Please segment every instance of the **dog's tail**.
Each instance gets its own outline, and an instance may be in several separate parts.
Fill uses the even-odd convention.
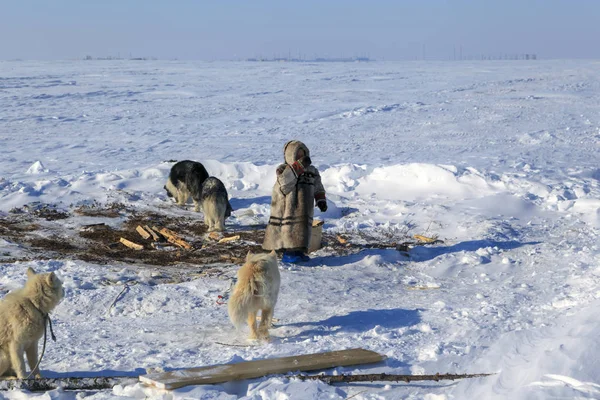
[[[227,200],[227,204],[225,214],[225,218],[226,218],[230,217],[233,211],[234,211],[230,203],[229,204],[229,200]]]
[[[253,265],[249,270],[241,270],[238,276],[238,280],[228,303],[228,312],[231,322],[238,328],[242,327],[250,312],[257,312],[259,299],[267,294],[267,286],[264,274],[260,265]]]

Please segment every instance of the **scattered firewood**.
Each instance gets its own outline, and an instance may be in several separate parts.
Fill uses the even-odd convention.
[[[140,236],[142,236],[143,239],[149,239],[151,236],[151,234],[144,229],[141,225],[136,226],[136,230]]]
[[[218,243],[225,243],[238,240],[241,238],[240,235],[234,235],[236,236],[226,237],[225,237],[219,240]]]
[[[187,250],[191,249],[193,247],[174,232],[166,228],[162,228],[158,229],[156,226],[152,228],[156,230],[161,234],[170,242],[178,246]]]
[[[132,249],[137,250],[143,250],[144,248],[144,246],[133,242],[121,237],[120,239],[120,243]]]
[[[154,241],[161,241],[161,236],[153,229],[147,225],[143,225],[145,226],[143,228],[152,236]]]

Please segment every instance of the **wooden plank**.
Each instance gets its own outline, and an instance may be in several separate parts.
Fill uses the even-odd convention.
[[[136,226],[136,230],[140,236],[144,239],[149,239],[151,236],[151,234],[144,229],[141,225]]]
[[[144,246],[133,242],[121,237],[120,239],[120,243],[132,249],[137,250],[143,250],[144,248]]]
[[[281,374],[292,371],[311,371],[343,366],[347,366],[380,362],[387,357],[372,351],[358,348],[353,349],[312,354],[243,362],[232,364],[224,364],[174,371],[144,375],[139,377],[140,381],[158,388],[171,390],[190,385],[213,384],[239,380],[251,379],[273,374]]]

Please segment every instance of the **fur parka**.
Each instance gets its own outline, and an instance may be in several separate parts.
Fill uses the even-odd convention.
[[[271,215],[266,230],[263,246],[264,250],[300,250],[306,252],[310,242],[315,202],[326,202],[325,193],[318,170],[308,162],[304,161],[305,165],[299,162],[299,151],[303,150],[306,156],[305,160],[309,159],[309,150],[302,142],[293,140],[287,143],[284,148],[284,157],[285,163],[277,167],[277,179],[272,192]]]

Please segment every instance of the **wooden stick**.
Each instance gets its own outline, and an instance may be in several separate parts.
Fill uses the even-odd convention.
[[[188,250],[192,248],[192,246],[184,240],[181,238],[174,232],[166,228],[162,228],[158,229],[156,226],[152,228],[156,230],[161,234],[170,242],[178,246]]]
[[[452,380],[473,378],[490,376],[495,374],[484,373],[480,374],[440,374],[438,373],[434,375],[398,375],[381,373],[383,374],[342,375],[296,375],[286,376],[289,378],[296,378],[302,380],[320,380],[329,384],[336,383],[368,382],[379,381],[393,381],[398,382],[402,381],[407,383],[413,381],[429,381]]]
[[[137,250],[143,250],[144,248],[144,246],[130,241],[126,239],[121,237],[120,239],[120,243],[132,249]]]
[[[142,236],[143,239],[149,239],[151,236],[151,234],[144,229],[141,225],[136,226],[136,230],[140,236]]]
[[[121,296],[124,292],[129,290],[130,287],[129,282],[125,282],[124,285],[123,289],[121,291],[114,300],[111,304],[107,310],[106,314],[110,314],[109,313],[112,308],[121,297]]]
[[[253,344],[234,344],[219,342],[215,342],[215,343],[223,346],[238,347],[252,347],[257,345]]]
[[[17,379],[0,379],[0,390],[4,390],[23,389],[31,391],[47,391],[59,388],[66,390],[95,390],[110,389],[119,384],[124,385],[137,383],[138,377],[114,376],[112,377],[79,377],[29,379],[25,380]]]

